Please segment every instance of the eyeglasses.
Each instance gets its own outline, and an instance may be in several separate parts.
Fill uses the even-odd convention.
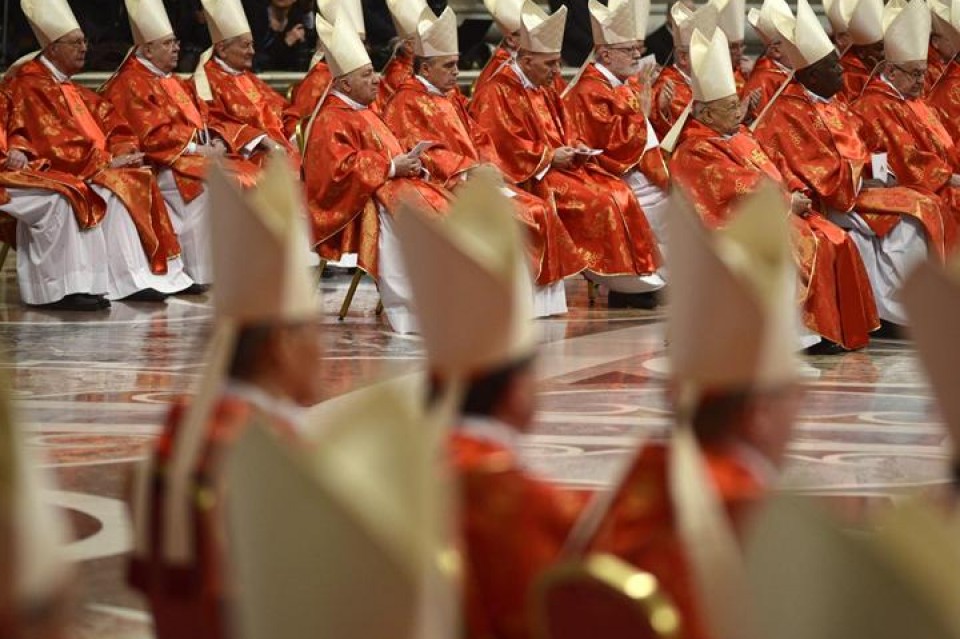
[[[84,39],[68,40],[59,40],[54,43],[56,45],[61,45],[73,48],[85,48],[89,46],[89,40],[82,38]]]
[[[625,46],[608,46],[607,49],[627,53],[637,53],[641,54],[645,52],[646,48],[644,44],[635,44],[637,45]]]
[[[914,80],[919,81],[925,79],[927,73],[926,69],[909,70],[897,65],[894,65],[893,68],[898,71],[908,76]]]
[[[175,38],[170,39],[161,41],[158,45],[168,48],[174,48],[180,46],[180,40]]]

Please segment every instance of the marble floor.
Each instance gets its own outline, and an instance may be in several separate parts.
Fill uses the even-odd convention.
[[[10,264],[0,275],[0,341],[7,350],[6,372],[31,444],[38,449],[59,480],[58,490],[45,497],[69,514],[77,536],[69,549],[79,568],[77,639],[142,639],[152,635],[140,598],[124,586],[124,557],[130,546],[130,528],[123,497],[128,474],[156,435],[169,402],[188,393],[201,371],[204,344],[211,328],[212,309],[207,298],[174,299],[165,304],[115,304],[109,314],[90,317],[25,309],[19,302]],[[947,480],[946,437],[915,355],[907,342],[876,341],[864,352],[808,359],[807,394],[791,451],[784,489],[823,496],[853,521],[907,490],[935,490]],[[543,344],[539,367],[541,409],[536,430],[525,439],[524,452],[529,463],[562,483],[585,487],[604,487],[640,439],[663,437],[671,419],[662,393],[665,364],[662,312],[608,311],[602,299],[590,309],[583,280],[567,283],[571,312],[563,318],[542,321]],[[374,313],[377,296],[370,282],[363,283],[345,323],[334,317],[349,279],[342,276],[324,280],[327,345],[324,373],[330,398],[385,377],[417,370],[422,365],[422,344],[417,337],[392,335]]]

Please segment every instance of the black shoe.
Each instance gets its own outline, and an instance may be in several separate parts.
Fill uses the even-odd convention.
[[[40,308],[48,310],[71,311],[89,312],[103,310],[108,307],[104,307],[101,302],[102,298],[86,294],[71,294],[55,302],[36,306]]]
[[[803,353],[810,356],[819,355],[837,355],[845,353],[846,351],[841,345],[826,339],[822,339],[818,343],[804,349]]]
[[[101,310],[106,310],[111,308],[111,303],[105,296],[101,295],[93,295],[85,294],[85,298],[86,297],[96,302]]]
[[[210,285],[203,285],[194,283],[190,286],[173,294],[176,296],[194,296],[206,294],[210,290]]]
[[[904,340],[908,339],[906,332],[906,328],[904,326],[891,322],[882,319],[880,328],[871,333],[869,337],[877,339],[900,340]]]
[[[652,310],[656,308],[658,304],[656,293],[638,293],[632,294],[610,291],[608,294],[608,308],[617,308],[615,309],[629,308],[645,310]]]
[[[151,288],[147,288],[132,294],[122,299],[122,301],[135,302],[162,302],[167,299],[168,295]]]

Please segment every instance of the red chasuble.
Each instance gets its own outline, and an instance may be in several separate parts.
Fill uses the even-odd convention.
[[[433,141],[441,143],[420,156],[431,179],[452,190],[459,184],[466,171],[482,164],[491,164],[499,168],[500,160],[491,138],[469,115],[459,93],[440,95],[430,92],[418,78],[412,77],[401,85],[387,106],[383,118],[389,129],[395,132],[404,149],[411,149],[420,141]],[[552,207],[547,202],[511,185],[507,185],[515,205],[516,216],[526,229],[527,245],[536,282],[542,286],[557,282],[582,270],[584,264],[571,238]]]
[[[387,126],[370,108],[356,110],[336,95],[330,95],[321,107],[313,124],[305,155],[305,176],[308,204],[317,251],[325,259],[336,261],[345,253],[357,253],[360,267],[373,276],[378,277],[378,249],[379,237],[378,204],[393,214],[404,199],[438,215],[444,214],[449,206],[450,194],[443,188],[419,178],[389,178],[391,159],[404,153],[404,148]]]
[[[815,207],[822,211],[857,212],[881,238],[898,224],[902,215],[916,217],[927,231],[931,248],[943,257],[945,251],[944,224],[939,197],[904,187],[860,189],[865,167],[870,165],[870,153],[862,139],[863,122],[841,101],[824,102],[812,99],[800,84],[793,82],[757,129],[756,138],[777,166],[799,177],[805,183],[805,191],[814,199]],[[947,225],[952,222],[947,214]]]
[[[695,583],[675,518],[668,477],[668,448],[661,444],[649,444],[641,450],[627,478],[618,492],[606,519],[591,547],[592,551],[614,554],[637,567],[654,575],[679,609],[684,639],[718,639],[705,626],[702,610],[697,598]],[[764,497],[766,490],[756,476],[731,451],[703,449],[708,472],[735,528],[742,527],[747,515]]]
[[[887,153],[889,166],[899,184],[925,193],[939,195],[944,212],[944,237],[948,254],[956,243],[957,224],[960,220],[960,188],[950,186],[951,175],[960,171],[960,156],[953,140],[934,110],[922,98],[906,100],[901,97],[896,90],[878,76],[869,83],[861,98],[852,105],[852,110],[860,116],[866,126],[862,129],[864,142],[872,153]]]
[[[652,273],[660,266],[660,258],[653,234],[631,190],[618,178],[605,171],[593,161],[577,160],[573,166],[563,169],[552,167],[554,150],[565,145],[575,146],[578,140],[575,125],[569,121],[562,102],[552,88],[527,88],[511,65],[494,75],[477,93],[471,105],[471,111],[478,123],[490,133],[498,149],[508,149],[510,153],[501,153],[502,168],[509,178],[533,194],[554,203],[562,221],[591,271],[606,275],[635,275]]]
[[[208,106],[212,125],[223,136],[231,153],[241,153],[246,145],[263,135],[283,145],[292,161],[299,166],[300,153],[290,138],[294,135],[299,118],[286,100],[252,72],[246,71],[236,74],[228,73],[216,59],[211,59],[204,65],[213,97]],[[259,153],[250,158],[259,163],[267,156],[263,153]]]
[[[165,205],[150,168],[109,168],[114,157],[139,151],[138,139],[128,124],[109,102],[90,90],[71,84],[61,85],[39,59],[24,64],[7,85],[13,107],[8,122],[9,146],[28,153],[34,152],[47,163],[48,168],[109,189],[124,203],[136,227],[153,273],[166,274],[168,260],[179,255],[180,248]]]
[[[225,568],[228,553],[225,541],[223,504],[227,487],[223,484],[222,464],[232,445],[253,422],[264,421],[281,438],[295,446],[297,436],[292,426],[261,412],[244,399],[228,395],[221,398],[212,412],[208,422],[203,453],[194,474],[194,508],[196,525],[193,544],[197,554],[192,564],[180,566],[166,563],[163,557],[164,504],[167,496],[165,483],[166,469],[171,460],[173,442],[186,414],[186,407],[180,403],[172,408],[163,432],[153,453],[155,478],[152,483],[149,551],[146,556],[131,559],[128,576],[131,585],[145,595],[153,615],[157,639],[227,639],[234,635],[229,630],[229,609],[233,587]]]
[[[413,57],[406,54],[399,48],[389,61],[382,72],[378,96],[374,106],[376,112],[382,113],[391,98],[404,82],[413,77]]]
[[[590,147],[604,150],[597,158],[598,165],[613,175],[622,176],[633,170],[639,170],[654,184],[663,189],[668,189],[669,177],[664,157],[658,145],[647,150],[649,140],[647,120],[641,108],[641,101],[635,85],[625,84],[615,88],[610,82],[592,63],[585,70],[579,81],[570,91],[565,99],[567,110],[581,139]]]
[[[925,100],[936,111],[940,121],[953,141],[960,140],[960,62],[953,61],[945,69],[942,77]]]
[[[320,60],[313,66],[301,82],[294,87],[292,95],[292,109],[300,120],[305,122],[313,113],[320,101],[330,88],[333,78],[327,62]]]
[[[843,82],[843,88],[839,96],[850,104],[859,98],[871,76],[872,69],[868,68],[860,58],[855,55],[852,51],[847,51],[840,59],[843,70],[842,78]]]
[[[531,588],[542,572],[556,561],[588,494],[561,491],[525,471],[514,453],[502,445],[455,432],[450,441],[453,470],[460,484],[462,542],[464,546],[466,636],[470,639],[532,639]]]
[[[758,59],[749,78],[742,89],[741,96],[746,99],[756,90],[760,91],[760,100],[752,114],[759,115],[789,77],[789,71],[770,58],[765,55]]]
[[[844,231],[816,212],[803,217],[790,215],[794,254],[800,278],[798,295],[805,325],[818,334],[849,349],[861,348],[869,342],[869,332],[878,327],[876,305],[865,269],[855,245]],[[745,129],[727,139],[696,120],[690,120],[684,130],[669,166],[673,179],[689,196],[708,229],[725,225],[738,199],[756,189],[763,178],[774,180],[790,192],[805,190],[802,181],[790,172],[782,173]]]
[[[651,104],[651,112],[650,119],[658,136],[663,139],[684,110],[693,100],[692,89],[687,80],[675,66],[667,66],[660,74],[653,84]],[[660,96],[668,83],[672,83],[674,92],[673,98],[664,113],[660,112],[659,106]]]
[[[200,155],[186,153],[189,143],[201,143],[206,133],[222,135],[208,126],[209,116],[206,104],[197,99],[192,84],[174,75],[162,77],[156,75],[133,55],[121,67],[102,92],[103,97],[109,100],[130,125],[136,134],[141,148],[150,164],[158,169],[171,168],[179,191],[185,202],[190,203],[203,192],[208,160]],[[239,176],[241,183],[252,185],[259,168],[237,157],[228,159],[230,169]]]

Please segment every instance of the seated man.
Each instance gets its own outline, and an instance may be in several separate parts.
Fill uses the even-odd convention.
[[[508,63],[515,60],[519,48],[522,14],[525,4],[524,0],[484,0],[484,4],[492,16],[497,27],[503,37],[500,43],[486,63],[474,84],[474,96],[488,80]],[[561,75],[557,74],[552,83],[554,89],[561,93],[564,89],[566,84]]]
[[[910,2],[889,22],[883,43],[886,61],[881,72],[869,82],[860,98],[852,103],[852,109],[865,123],[862,134],[867,147],[877,158],[881,175],[874,174],[873,178],[890,182],[939,197],[944,214],[942,218],[945,255],[952,251],[957,241],[957,226],[960,221],[960,150],[935,113],[922,96],[926,71],[927,38],[922,42],[917,41],[917,33],[929,34],[931,20],[929,10],[924,3]],[[935,242],[940,238],[938,233],[930,239]],[[888,175],[882,175],[885,163]]]
[[[501,154],[502,166],[507,177],[533,194],[554,203],[561,219],[581,254],[587,258],[587,278],[608,287],[610,307],[654,308],[657,303],[655,292],[665,284],[656,272],[661,262],[654,235],[631,190],[618,178],[603,170],[594,158],[597,152],[583,144],[573,122],[569,122],[558,94],[549,87],[559,72],[565,7],[544,20],[540,9],[528,0],[524,7],[520,50],[516,59],[498,72],[474,96],[471,111],[478,123],[488,131],[498,147],[510,151]]]
[[[358,265],[378,281],[386,316],[394,330],[403,333],[416,331],[415,319],[408,305],[407,283],[395,246],[392,217],[403,198],[414,198],[432,208],[438,216],[445,211],[449,196],[446,190],[424,179],[422,162],[418,156],[407,152],[383,121],[369,107],[378,95],[379,78],[348,14],[341,12],[332,33],[323,42],[326,58],[334,77],[333,86],[310,125],[305,154],[305,178],[308,204],[316,250],[324,260],[337,261],[347,254],[358,254]]]
[[[632,190],[655,235],[662,256],[666,256],[666,211],[668,207],[667,189],[670,182],[665,160],[659,146],[659,140],[641,106],[641,99],[631,79],[636,77],[643,54],[649,5],[635,0],[628,0],[611,12],[598,5],[591,5],[595,51],[594,61],[588,65],[563,99],[577,131],[586,145],[604,151],[597,158],[598,165],[611,174],[620,177]]]
[[[319,304],[303,247],[306,232],[299,180],[282,156],[269,161],[257,186],[244,196],[218,166],[210,177],[213,266],[217,283],[215,334],[200,392],[187,407],[179,403],[173,407],[153,454],[138,471],[132,502],[136,535],[129,581],[147,597],[158,639],[226,639],[234,635],[228,631],[228,612],[234,596],[223,529],[224,467],[232,451],[232,445],[248,424],[256,421],[293,445],[299,442],[302,408],[320,402],[323,385],[319,369],[322,353],[322,326]],[[251,247],[256,247],[256,258],[250,256]]]
[[[532,428],[535,411],[534,363],[537,340],[529,306],[531,279],[526,267],[519,226],[513,220],[513,206],[499,187],[499,179],[489,168],[478,169],[459,192],[448,218],[437,224],[428,210],[405,209],[396,223],[420,318],[431,379],[431,407],[457,406],[448,447],[461,505],[460,533],[463,556],[466,636],[532,639],[531,589],[539,575],[558,558],[584,500],[581,494],[563,492],[523,466],[517,451],[520,438]]]
[[[851,42],[848,50],[841,50],[841,63],[843,67],[843,78],[844,88],[840,95],[848,103],[854,102],[863,92],[869,80],[874,76],[883,60],[884,51],[883,14],[883,0],[858,0],[848,25],[848,34]]]
[[[863,180],[870,163],[870,154],[861,137],[862,123],[836,95],[842,87],[842,71],[837,53],[806,0],[799,0],[797,19],[788,18],[784,26],[784,47],[796,72],[796,81],[789,86],[756,130],[756,137],[766,153],[782,172],[794,174],[801,179],[816,208],[848,233],[857,245],[873,289],[881,321],[901,325],[907,322],[898,298],[903,282],[917,260],[924,257],[928,243],[938,255],[945,255],[943,217],[938,197],[902,186],[886,186],[878,180]]]
[[[413,75],[414,39],[420,18],[424,10],[429,8],[425,0],[387,0],[387,6],[397,32],[398,40],[394,46],[393,54],[383,70],[378,96],[375,106],[377,112],[382,113],[390,99],[403,83]]]
[[[419,142],[431,141],[437,144],[419,155],[431,180],[453,191],[478,165],[500,166],[500,159],[490,137],[470,116],[460,100],[454,97],[459,59],[455,14],[449,8],[431,24],[432,13],[424,14],[415,41],[414,75],[401,85],[384,110],[383,119],[406,149],[414,149]],[[584,263],[566,229],[560,221],[554,208],[544,201],[511,185],[507,185],[518,218],[527,230],[527,245],[530,251],[537,289],[534,310],[537,317],[564,313],[567,309],[563,280],[581,271]]]
[[[142,0],[127,10],[137,47],[101,92],[134,129],[146,158],[157,172],[158,184],[171,213],[174,226],[179,238],[185,270],[195,282],[194,292],[204,292],[212,281],[206,213],[208,204],[204,181],[210,156],[222,155],[226,148],[221,135],[211,127],[205,103],[198,101],[190,84],[173,75],[179,58],[179,45],[161,0]],[[229,163],[244,184],[251,185],[260,170],[252,164],[235,159]]]
[[[194,75],[197,95],[208,104],[212,126],[223,135],[228,151],[251,159],[260,166],[270,151],[283,150],[295,165],[299,166],[300,156],[293,139],[299,118],[289,106],[285,99],[252,72],[254,53],[253,37],[240,0],[203,0],[205,18],[214,44],[202,57]]]
[[[692,95],[690,75],[689,47],[693,32],[697,29],[704,33],[711,32],[716,28],[718,13],[716,4],[711,2],[703,5],[695,11],[679,0],[671,8],[668,18],[674,44],[672,63],[664,68],[653,84],[651,98],[652,109],[650,119],[656,133],[661,140],[665,137],[684,112],[692,103]]]
[[[760,9],[751,9],[748,15],[748,20],[760,38],[765,48],[762,56],[758,58],[749,77],[744,86],[742,95],[750,95],[759,90],[759,97],[755,103],[753,116],[759,115],[771,100],[790,78],[789,59],[783,54],[781,37],[775,26],[776,16],[792,18],[792,11],[784,0],[765,0]]]
[[[96,311],[110,308],[110,303],[104,296],[109,291],[108,262],[102,224],[106,211],[104,204],[82,180],[67,174],[46,170],[44,160],[29,160],[27,156],[36,158],[36,154],[8,148],[6,129],[0,128],[0,210],[17,221],[11,237],[5,238],[17,247],[17,276],[20,298],[24,303],[53,310]],[[6,93],[0,91],[0,117],[6,123],[12,107]]]
[[[144,164],[138,141],[127,123],[108,102],[95,93],[72,83],[70,77],[82,70],[86,60],[87,42],[65,0],[41,3],[22,0],[23,9],[43,49],[39,56],[19,67],[6,83],[13,107],[9,117],[9,148],[43,160],[50,169],[71,175],[85,182],[93,192],[89,207],[107,205],[102,227],[107,248],[108,298],[136,301],[163,301],[168,294],[191,292],[192,281],[184,271],[177,237],[153,174]]]
[[[328,65],[323,58],[322,40],[318,37],[317,50],[309,70],[305,77],[292,88],[291,107],[296,113],[301,122],[305,125],[328,92],[333,79]],[[319,12],[316,16],[316,26],[318,33],[323,32],[327,38],[331,34],[339,8],[345,8],[358,29],[358,34],[363,41],[366,37],[363,12],[361,0],[318,0]]]
[[[941,122],[953,141],[960,140],[960,101],[956,98],[960,93],[960,61],[956,60],[960,52],[960,21],[956,24],[949,18],[950,4],[945,4],[937,0],[930,3],[935,33],[932,37],[931,55],[938,55],[942,60],[942,70],[932,85],[928,83],[925,92],[927,102],[936,112]]]
[[[773,180],[792,197],[791,227],[795,238],[795,253],[801,277],[799,297],[805,334],[800,342],[813,353],[829,354],[867,346],[869,332],[879,327],[875,303],[865,269],[854,243],[841,229],[813,210],[802,181],[791,173],[783,173],[773,164],[747,129],[740,124],[742,112],[732,75],[727,69],[724,36],[718,29],[710,42],[699,32],[695,33],[691,49],[694,96],[693,118],[683,130],[670,164],[673,183],[688,194],[706,226],[713,230],[728,224],[730,212],[740,197],[754,190],[763,179]]]
[[[725,0],[721,2],[717,0],[710,0],[720,5],[717,21],[717,27],[723,31],[728,41],[729,53],[738,94],[743,98],[747,74],[752,66],[752,62],[743,55],[745,46],[746,9],[744,0]]]
[[[647,443],[638,451],[606,512],[598,514],[590,528],[596,531],[588,550],[614,554],[655,576],[679,609],[684,639],[737,636],[718,625],[710,613],[713,601],[730,602],[733,592],[721,597],[704,589],[700,560],[704,553],[717,554],[715,542],[722,530],[732,542],[743,541],[747,519],[773,487],[783,462],[799,403],[793,352],[792,265],[786,203],[778,189],[769,183],[739,205],[728,228],[707,234],[682,194],[674,194],[670,216],[673,296],[668,317],[670,371],[669,390],[678,417],[669,443]],[[705,525],[702,503],[707,498],[718,501],[719,519],[692,531],[686,524],[693,518]],[[690,455],[690,446],[700,470],[697,474],[682,466],[681,451]],[[734,573],[714,576],[735,589]],[[690,491],[698,493],[697,504],[690,504]],[[712,329],[727,326],[730,332]]]

